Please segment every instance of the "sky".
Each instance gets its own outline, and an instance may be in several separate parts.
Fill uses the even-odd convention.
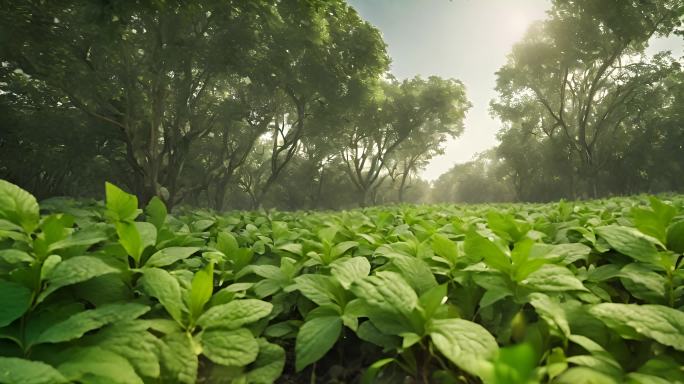
[[[432,75],[461,80],[465,85],[469,100],[473,105],[466,116],[464,134],[446,143],[444,155],[435,157],[419,176],[431,182],[456,164],[470,161],[474,155],[497,145],[496,135],[502,124],[489,113],[489,101],[497,96],[494,90],[496,77],[495,73],[506,61],[506,57],[515,43],[522,38],[527,28],[533,21],[545,19],[545,11],[551,7],[550,0],[347,0],[361,16],[379,29],[387,45],[388,52],[392,60],[391,73],[400,80],[418,75],[425,77]],[[654,43],[652,48],[682,50],[681,39],[675,38]]]

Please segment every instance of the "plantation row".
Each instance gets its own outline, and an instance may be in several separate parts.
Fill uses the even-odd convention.
[[[155,198],[141,211],[136,198],[107,183],[105,204],[54,199],[38,204],[30,194],[0,179],[0,382],[5,383],[283,383],[317,382],[408,383],[684,383],[684,268],[684,197],[619,199],[539,205],[401,206],[339,212],[237,212],[220,215],[198,210],[169,215],[163,203]]]

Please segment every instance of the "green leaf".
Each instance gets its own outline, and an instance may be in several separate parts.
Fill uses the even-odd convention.
[[[212,307],[202,314],[196,323],[203,328],[219,327],[229,329],[235,329],[247,324],[253,323],[269,315],[273,308],[272,304],[264,301],[253,299],[247,299],[232,301],[226,304],[219,305]]]
[[[530,274],[521,284],[535,290],[543,292],[583,291],[587,291],[580,280],[567,268],[558,265],[550,264],[546,264],[536,271]]]
[[[112,184],[107,182],[105,183],[106,201],[107,214],[113,221],[132,221],[136,219],[141,212],[138,208],[138,200],[136,196],[127,193]]]
[[[342,329],[342,320],[338,317],[330,316],[324,317],[317,317],[308,321],[302,325],[297,335],[295,348],[296,360],[296,371],[299,372],[307,366],[317,361],[321,358],[334,346],[338,339]]]
[[[557,299],[553,299],[548,296],[541,293],[534,293],[530,295],[530,303],[535,309],[538,315],[548,324],[550,328],[558,331],[561,336],[569,337],[571,333],[570,326],[566,317],[565,311]]]
[[[307,298],[320,306],[329,305],[333,305],[337,300],[335,294],[335,283],[330,276],[311,274],[303,274],[294,279],[296,283],[293,288],[297,289]]]
[[[575,367],[568,370],[556,379],[554,382],[561,384],[618,384],[618,381],[611,377],[605,374],[590,368],[582,367]]]
[[[349,259],[339,260],[331,264],[331,273],[345,289],[349,289],[352,283],[365,277],[370,273],[371,265],[365,257],[354,257]]]
[[[673,224],[668,227],[667,232],[667,245],[668,249],[680,254],[684,253],[684,220],[673,223]]]
[[[217,328],[203,331],[200,338],[202,347],[203,354],[210,360],[218,364],[230,366],[245,366],[256,360],[259,350],[259,346],[255,338],[249,330],[242,328],[234,330],[229,330]]]
[[[113,352],[97,347],[90,347],[86,348],[76,348],[69,350],[60,352],[59,358],[64,361],[58,366],[58,370],[70,381],[82,381],[85,377],[94,376],[101,378],[101,382],[128,384],[143,384],[142,380],[136,373],[134,369],[126,359]]]
[[[180,285],[177,279],[168,272],[162,269],[146,267],[142,269],[143,275],[141,283],[146,293],[152,297],[157,298],[174,320],[178,322],[182,322],[182,313],[184,306],[182,299]]]
[[[19,358],[7,357],[0,357],[0,382],[6,384],[56,384],[67,383],[68,381],[58,370],[47,364],[37,361],[32,361]]]
[[[656,248],[657,240],[649,236],[643,234],[634,228],[614,225],[599,227],[594,229],[598,235],[607,241],[610,246],[619,252],[641,262],[650,263],[655,263],[658,259],[658,252]]]
[[[400,347],[401,343],[401,338],[396,336],[385,334],[380,330],[370,321],[365,321],[358,326],[357,335],[360,339],[384,348],[386,350],[392,350]]]
[[[35,345],[43,343],[57,343],[72,340],[81,337],[87,332],[100,328],[105,325],[122,321],[134,319],[149,311],[150,307],[137,303],[119,303],[105,305],[98,308],[77,313],[64,320],[52,325],[41,333],[33,340],[29,340],[29,345]]]
[[[14,249],[5,249],[0,251],[0,261],[8,264],[13,265],[24,263],[31,263],[34,259],[26,252]]]
[[[94,256],[76,256],[63,261],[55,266],[46,276],[47,287],[38,297],[37,302],[40,303],[49,295],[53,292],[63,287],[86,281],[95,277],[113,273],[120,273],[120,271]]]
[[[15,185],[4,180],[0,179],[0,218],[21,226],[25,232],[30,233],[34,231],[38,225],[39,221],[39,207],[35,198],[31,194]]]
[[[684,351],[684,312],[671,308],[659,305],[648,305],[605,303],[601,303],[590,308],[589,312],[624,338],[633,339],[643,336],[654,340],[660,343],[674,348],[680,351]]]
[[[188,333],[182,332],[167,334],[160,343],[161,371],[161,382],[189,384],[194,384],[196,380],[198,368],[198,360],[194,350],[192,337]]]
[[[414,257],[394,253],[386,255],[391,259],[391,264],[397,268],[401,273],[402,277],[408,282],[411,287],[421,294],[438,285],[437,282],[428,264],[421,259]]]
[[[167,209],[165,205],[159,197],[154,196],[148,203],[145,209],[146,219],[149,223],[151,223],[158,229],[162,228],[165,222],[167,215]]]
[[[403,278],[400,274],[394,272],[382,271],[354,283],[351,288],[354,294],[365,301],[371,306],[397,313],[410,314],[417,305],[418,298],[415,292]]]
[[[469,258],[480,260],[484,259],[485,263],[492,268],[507,273],[511,267],[511,261],[508,255],[494,243],[488,239],[474,232],[468,234],[464,243],[464,249]]]
[[[457,244],[445,236],[440,234],[436,234],[432,236],[432,248],[435,254],[443,257],[448,260],[451,265],[454,265],[458,263],[458,258],[459,254]]]
[[[217,237],[216,248],[220,251],[225,255],[231,258],[233,254],[239,252],[239,246],[237,241],[234,236],[230,233],[225,231],[219,231]]]
[[[639,299],[658,304],[664,304],[665,298],[665,278],[657,273],[652,271],[642,264],[638,263],[631,263],[622,268],[619,275],[622,283],[631,295]]]
[[[419,301],[420,306],[423,310],[424,315],[426,319],[430,319],[435,312],[447,299],[447,284],[443,284],[434,287],[421,295]]]
[[[262,338],[257,340],[259,349],[259,353],[256,360],[252,363],[250,371],[246,374],[247,382],[255,384],[270,384],[275,382],[281,375],[285,365],[285,350],[277,344],[270,343]]]
[[[116,229],[119,240],[119,242],[130,256],[135,260],[136,264],[139,264],[141,255],[143,250],[141,236],[135,224],[131,222],[116,222]]]
[[[537,357],[533,347],[528,344],[520,344],[500,349],[498,358],[494,362],[493,379],[485,381],[499,384],[522,384],[534,382],[534,369],[537,365]]]
[[[140,376],[155,378],[159,376],[160,372],[159,360],[157,355],[159,340],[147,331],[149,325],[144,321],[125,321],[120,323],[115,324],[103,329],[96,334],[86,338],[80,342],[91,346],[95,346],[117,354],[122,357],[126,358]]]
[[[381,371],[386,365],[395,361],[395,358],[384,358],[386,359],[381,359],[375,362],[368,367],[364,373],[361,380],[361,384],[371,384],[376,383],[376,378]]]
[[[498,354],[498,346],[493,336],[484,328],[480,325],[463,319],[441,319],[430,322],[429,333],[433,343],[441,353],[457,366],[467,372],[477,376],[481,376],[486,373],[488,362]]]
[[[10,324],[15,320],[19,318],[27,311],[31,304],[32,296],[32,292],[27,288],[17,283],[0,280],[0,328],[4,327]]]
[[[335,259],[340,257],[349,250],[359,245],[359,243],[355,241],[346,241],[336,244],[332,249],[332,255]]]
[[[145,263],[145,267],[162,267],[170,265],[180,260],[186,259],[201,249],[198,247],[169,247],[161,250],[152,255]]]
[[[192,280],[188,306],[193,319],[198,319],[202,313],[204,306],[211,298],[213,291],[213,263],[209,263],[205,268],[196,272]]]

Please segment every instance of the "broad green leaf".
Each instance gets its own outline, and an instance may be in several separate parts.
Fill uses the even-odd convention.
[[[464,245],[464,249],[469,258],[480,260],[484,259],[485,263],[492,268],[507,273],[511,267],[511,261],[508,255],[494,243],[488,239],[472,231],[466,238]]]
[[[134,221],[141,212],[138,208],[138,200],[136,196],[129,194],[112,184],[107,182],[105,185],[107,214],[113,221]]]
[[[136,264],[139,264],[141,255],[143,250],[142,239],[137,227],[133,222],[116,222],[116,229],[119,240],[119,242],[130,256],[135,260]]]
[[[57,343],[72,340],[81,337],[87,332],[100,328],[105,325],[122,321],[134,319],[149,311],[150,307],[136,303],[120,303],[118,304],[109,304],[98,308],[77,313],[62,321],[52,325],[37,336],[36,340],[30,340],[30,345],[34,345],[44,343]]]
[[[332,251],[333,258],[338,258],[345,254],[347,251],[359,245],[359,243],[355,241],[347,241],[336,244],[333,248]]]
[[[103,329],[97,333],[84,339],[80,342],[92,346],[96,346],[116,354],[128,360],[138,374],[144,377],[155,378],[160,375],[160,368],[158,356],[158,346],[159,340],[147,331],[149,324],[144,321],[123,321]]]
[[[415,292],[403,278],[400,274],[387,271],[382,271],[358,281],[353,284],[351,289],[356,296],[364,300],[371,306],[397,313],[402,313],[407,314],[411,313],[417,304],[418,298]]]
[[[145,267],[162,267],[170,265],[178,261],[189,257],[201,249],[198,247],[169,247],[161,250],[152,255],[145,263]]]
[[[436,286],[437,286],[437,281],[432,273],[428,264],[424,261],[418,258],[395,253],[391,255],[390,254],[391,264],[399,270],[403,278],[420,294],[421,294]]]
[[[444,319],[442,320],[434,320],[430,323],[429,332],[432,341],[438,350],[447,358],[457,366],[467,372],[477,376],[481,376],[486,373],[488,366],[488,361],[495,357],[498,352],[498,346],[493,336],[484,328],[480,325],[463,319]]]
[[[259,350],[259,346],[257,341],[249,330],[242,328],[234,330],[229,330],[218,328],[203,331],[200,338],[202,347],[203,354],[211,361],[218,364],[230,366],[245,366],[256,360]]]
[[[680,254],[684,253],[684,220],[673,223],[673,224],[667,228],[667,245],[668,249]]]
[[[39,207],[35,198],[31,194],[15,185],[4,180],[0,179],[0,218],[21,226],[25,232],[30,233],[34,231],[38,225],[39,219]]]
[[[232,301],[228,303],[212,307],[202,314],[196,323],[203,328],[219,327],[229,329],[235,329],[248,324],[252,323],[269,315],[273,308],[272,304],[264,301],[253,299],[246,299]]]
[[[277,344],[270,343],[262,338],[257,340],[259,348],[259,353],[256,360],[252,363],[250,371],[246,375],[247,382],[255,384],[270,384],[275,382],[281,375],[285,365],[285,350]]]
[[[184,306],[182,299],[180,286],[177,279],[165,270],[156,268],[146,268],[142,269],[143,275],[141,283],[146,293],[152,297],[157,298],[173,319],[180,323],[182,320],[182,313]]]
[[[41,267],[40,276],[40,280],[42,281],[46,279],[57,265],[62,262],[62,258],[58,255],[49,255],[44,261]]]
[[[588,291],[581,282],[568,268],[552,264],[546,264],[536,271],[530,274],[526,279],[522,281],[522,285],[541,292],[585,291]]]
[[[9,357],[0,357],[0,382],[6,384],[56,384],[67,383],[68,381],[60,372],[53,367],[40,361],[32,361],[19,358]]]
[[[161,382],[192,384],[196,383],[198,368],[198,360],[195,351],[192,338],[188,333],[182,332],[167,334],[160,344]]]
[[[618,384],[619,381],[610,376],[590,368],[584,367],[575,367],[568,370],[557,378],[554,382],[561,384]]]
[[[26,252],[14,249],[5,249],[0,251],[0,261],[12,265],[24,263],[31,263],[34,259]]]
[[[434,287],[421,295],[419,298],[419,303],[424,313],[425,318],[427,319],[431,318],[440,305],[444,304],[447,299],[447,291],[448,287],[447,284],[443,284]]]
[[[19,318],[27,311],[31,304],[32,296],[32,292],[27,288],[17,283],[0,280],[0,328],[4,327],[10,324],[15,320]]]
[[[167,215],[167,209],[165,205],[159,197],[154,196],[148,203],[145,209],[146,221],[153,224],[158,230],[164,225]]]
[[[230,258],[232,258],[232,254],[238,252],[239,248],[238,242],[232,234],[228,232],[224,231],[219,231],[217,237],[216,248]]]
[[[596,233],[601,237],[607,241],[610,246],[619,252],[641,262],[650,263],[655,263],[658,259],[658,252],[656,248],[657,240],[649,236],[643,234],[634,228],[614,225],[595,228]]]
[[[87,247],[108,240],[107,234],[99,227],[87,227],[73,233],[68,237],[50,244],[46,251],[49,253],[73,247]]]
[[[47,287],[38,297],[37,302],[40,303],[49,295],[53,292],[63,287],[86,281],[95,277],[115,273],[120,273],[120,271],[94,256],[76,256],[63,261],[55,266],[46,276]]]
[[[519,344],[500,349],[498,357],[494,362],[493,377],[485,381],[500,384],[526,384],[535,382],[534,369],[537,365],[537,356],[532,346],[528,344]]]
[[[548,296],[541,293],[534,293],[530,295],[530,303],[535,309],[538,315],[543,319],[544,319],[551,329],[559,331],[560,335],[567,337],[571,335],[571,330],[563,308],[557,299],[553,299]]]
[[[331,273],[345,289],[349,289],[352,283],[365,277],[370,273],[371,265],[365,257],[354,257],[349,259],[339,260],[331,264]]]
[[[646,267],[642,264],[638,263],[631,263],[622,268],[619,275],[622,283],[629,292],[636,298],[656,304],[664,304],[665,296],[665,286],[666,282],[664,277]]]
[[[363,375],[361,380],[361,384],[372,384],[376,382],[376,378],[385,366],[395,361],[395,358],[385,358],[377,361],[370,365],[366,370]]]
[[[318,317],[308,321],[302,325],[297,335],[295,348],[296,358],[296,369],[298,373],[307,366],[317,361],[321,358],[334,346],[338,339],[342,329],[342,320],[338,317],[328,316],[326,317]]]
[[[336,300],[335,292],[336,290],[335,283],[330,276],[311,274],[299,275],[295,280],[296,283],[294,288],[298,290],[307,298],[320,306],[335,304]]]
[[[639,336],[650,338],[660,343],[674,348],[680,351],[684,351],[684,312],[679,310],[659,305],[618,304],[614,303],[601,303],[590,308],[589,312],[615,331],[624,338],[631,339],[639,338]]]
[[[436,234],[432,236],[432,248],[435,254],[443,257],[448,260],[451,265],[454,265],[458,263],[459,254],[457,244],[445,236],[440,234]]]
[[[213,292],[213,263],[209,263],[205,268],[196,272],[192,280],[188,306],[193,319],[198,319],[202,313],[204,307],[211,297]]]
[[[70,381],[81,381],[88,376],[95,376],[100,378],[100,382],[104,382],[122,384],[143,384],[142,379],[138,376],[128,360],[113,352],[97,347],[89,347],[87,348],[76,348],[61,352],[59,357],[63,362],[58,366],[58,370]]]
[[[358,326],[357,335],[360,339],[384,348],[386,351],[401,347],[401,338],[399,337],[386,334],[381,331],[370,321],[365,321]]]

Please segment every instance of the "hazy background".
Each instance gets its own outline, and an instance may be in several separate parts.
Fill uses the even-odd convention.
[[[417,75],[426,76],[434,75],[460,79],[465,84],[472,106],[465,120],[465,133],[460,137],[447,143],[445,154],[433,159],[420,177],[432,181],[451,168],[454,164],[469,161],[473,155],[496,145],[496,134],[500,127],[500,122],[489,115],[489,101],[496,96],[494,89],[497,70],[506,62],[506,57],[514,43],[521,39],[530,23],[545,18],[545,11],[551,7],[550,1],[541,0],[347,0],[361,16],[379,29],[382,33],[392,59],[391,72],[399,79],[411,78]],[[650,51],[673,50],[677,56],[682,55],[681,37],[653,41]]]

